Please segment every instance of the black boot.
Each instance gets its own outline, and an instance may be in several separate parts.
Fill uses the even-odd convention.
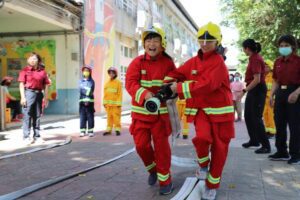
[[[155,172],[151,173],[150,172],[148,179],[148,184],[152,186],[153,185],[156,183],[157,179],[157,173]]]
[[[165,186],[160,186],[160,187],[159,191],[160,195],[167,195],[171,193],[172,193],[173,189],[173,185],[172,182],[171,183]]]

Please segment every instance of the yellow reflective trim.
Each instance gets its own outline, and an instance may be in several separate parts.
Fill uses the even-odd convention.
[[[185,108],[185,115],[196,115],[198,111],[198,109],[194,108]]]
[[[276,128],[265,127],[266,132],[268,132],[274,134],[276,133]]]
[[[154,161],[153,163],[147,166],[146,167],[147,171],[148,171],[155,167],[156,165],[156,163]]]
[[[117,89],[115,88],[107,88],[107,91],[113,93],[117,93]]]
[[[212,184],[216,184],[220,183],[220,177],[216,178],[212,177],[213,176],[209,173],[207,178],[210,183]]]
[[[90,94],[91,88],[89,87],[85,87],[86,91],[86,96],[88,96]]]
[[[185,99],[191,98],[191,96],[190,92],[189,85],[190,82],[185,82],[183,83],[182,84],[182,88],[183,92],[182,90]]]
[[[213,115],[224,114],[233,113],[234,111],[234,107],[232,106],[225,106],[227,107],[211,108],[212,107],[207,108],[203,108],[203,110],[204,110],[206,114],[215,114]]]
[[[165,175],[161,174],[162,173],[157,173],[158,180],[160,181],[164,181],[168,180],[168,179],[170,175],[169,173]]]
[[[109,100],[105,100],[104,99],[103,104],[111,104],[116,105],[120,105],[123,103],[120,101],[115,101]]]
[[[143,114],[148,115],[157,115],[158,113],[159,112],[152,113],[148,112],[144,107],[134,106],[132,106],[131,109],[132,112]],[[160,114],[164,114],[168,113],[167,107],[161,107],[160,106],[159,111]]]
[[[140,100],[142,93],[146,90],[142,87],[138,89],[135,96],[135,100],[136,102],[140,102]]]
[[[164,79],[165,80],[174,80],[174,78],[166,76]]]
[[[142,87],[152,87],[156,86],[157,87],[161,87],[163,84],[163,80],[141,80],[140,83]]]
[[[86,98],[82,98],[84,99],[80,99],[79,102],[94,102],[94,99]]]
[[[198,162],[201,164],[209,160],[209,156],[201,158],[198,158]]]

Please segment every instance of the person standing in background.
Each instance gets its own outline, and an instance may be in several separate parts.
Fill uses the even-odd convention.
[[[80,121],[80,137],[87,135],[90,137],[94,137],[94,111],[95,113],[94,104],[94,94],[95,84],[93,79],[92,78],[92,69],[91,67],[86,65],[86,66],[82,67],[82,78],[80,81],[79,87],[80,97],[79,101]],[[86,127],[87,125],[88,123],[88,128]]]
[[[265,130],[264,124],[262,118],[267,90],[265,82],[265,66],[263,58],[260,55],[261,47],[260,43],[255,42],[255,40],[251,39],[247,39],[242,43],[244,53],[249,57],[249,60],[245,76],[246,87],[243,91],[243,93],[238,96],[238,99],[242,99],[243,95],[247,93],[245,104],[244,116],[250,140],[242,145],[244,148],[248,148],[252,146],[258,147],[262,144],[261,148],[255,150],[255,153],[260,154],[271,153],[271,147],[268,139],[266,135]]]
[[[24,141],[27,145],[37,141],[42,140],[40,134],[40,119],[42,111],[42,103],[44,98],[46,108],[48,104],[48,87],[50,83],[47,74],[45,70],[38,65],[41,63],[41,57],[33,51],[29,56],[27,60],[28,65],[22,69],[20,73],[18,78],[21,98],[20,102],[23,108],[23,137]],[[30,134],[31,124],[33,127],[33,138],[30,138]]]
[[[122,96],[123,92],[122,91],[122,85],[121,81],[117,79],[118,73],[117,68],[113,67],[110,67],[107,71],[110,78],[110,80],[106,83],[104,87],[104,91],[103,106],[104,106],[107,113],[107,125],[106,132],[104,132],[102,136],[111,135],[112,130],[114,127],[117,136],[120,136],[121,132],[121,116]]]
[[[186,102],[185,100],[178,99],[176,103],[177,104],[178,114],[179,118],[182,123],[182,135],[183,139],[188,139],[189,131],[189,125],[187,121],[187,118],[185,114]]]
[[[241,99],[237,97],[242,93],[243,93],[244,85],[245,84],[240,81],[241,77],[241,74],[238,72],[236,72],[234,76],[234,80],[230,85],[233,97],[233,99],[234,109],[237,114],[237,120],[236,118],[235,122],[238,122],[242,120],[242,110]]]
[[[273,138],[276,133],[276,131],[274,119],[274,111],[272,106],[270,106],[270,96],[272,87],[273,79],[273,67],[274,63],[270,60],[265,60],[265,70],[266,74],[265,79],[267,88],[267,92],[264,109],[263,116],[263,118],[265,126],[266,133],[268,138]]]
[[[274,80],[270,96],[270,104],[274,105],[274,97],[276,97],[274,107],[276,131],[276,140],[275,144],[278,151],[274,154],[269,156],[269,160],[288,160],[288,164],[300,164],[300,125],[299,121],[300,117],[300,97],[299,99],[300,91],[300,58],[297,54],[297,42],[294,36],[290,35],[284,35],[279,38],[278,42],[280,57],[276,59],[274,66],[273,75]],[[287,124],[290,130],[289,148],[287,148]]]

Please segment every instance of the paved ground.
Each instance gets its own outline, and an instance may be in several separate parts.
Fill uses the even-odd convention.
[[[133,147],[132,139],[128,131],[128,127],[130,123],[130,117],[127,115],[122,117],[123,130],[120,138],[114,135],[105,137],[101,135],[105,128],[105,119],[101,117],[96,117],[96,136],[92,138],[78,138],[78,119],[62,121],[58,118],[56,122],[43,125],[43,136],[46,141],[43,145],[62,141],[68,136],[72,136],[72,143],[64,146],[21,156],[0,160],[0,196],[52,178],[79,171],[103,162],[120,154]],[[105,166],[33,193],[20,199],[28,200],[49,199],[55,199],[73,200],[77,199],[122,200],[167,200],[176,194],[182,185],[186,177],[194,176],[195,168],[185,168],[172,166],[172,173],[175,189],[171,196],[158,196],[158,185],[151,187],[146,184],[147,175],[139,158],[135,152],[123,158]],[[236,138],[232,141],[226,166],[223,175],[222,183],[218,195],[218,200],[300,200],[300,166],[292,166],[282,162],[272,162],[267,160],[265,155],[257,155],[253,153],[254,149],[241,149],[241,143],[247,140],[245,124],[241,122],[236,124]],[[5,132],[0,132],[7,140],[0,141],[0,156],[35,148],[41,145],[33,145],[29,147],[23,146],[20,139],[21,135],[21,129],[15,129]],[[193,158],[195,154],[190,140],[178,139],[172,154]]]

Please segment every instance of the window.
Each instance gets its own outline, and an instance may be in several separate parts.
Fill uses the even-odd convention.
[[[133,58],[133,49],[125,46],[123,45],[121,45],[121,55],[128,58]]]

